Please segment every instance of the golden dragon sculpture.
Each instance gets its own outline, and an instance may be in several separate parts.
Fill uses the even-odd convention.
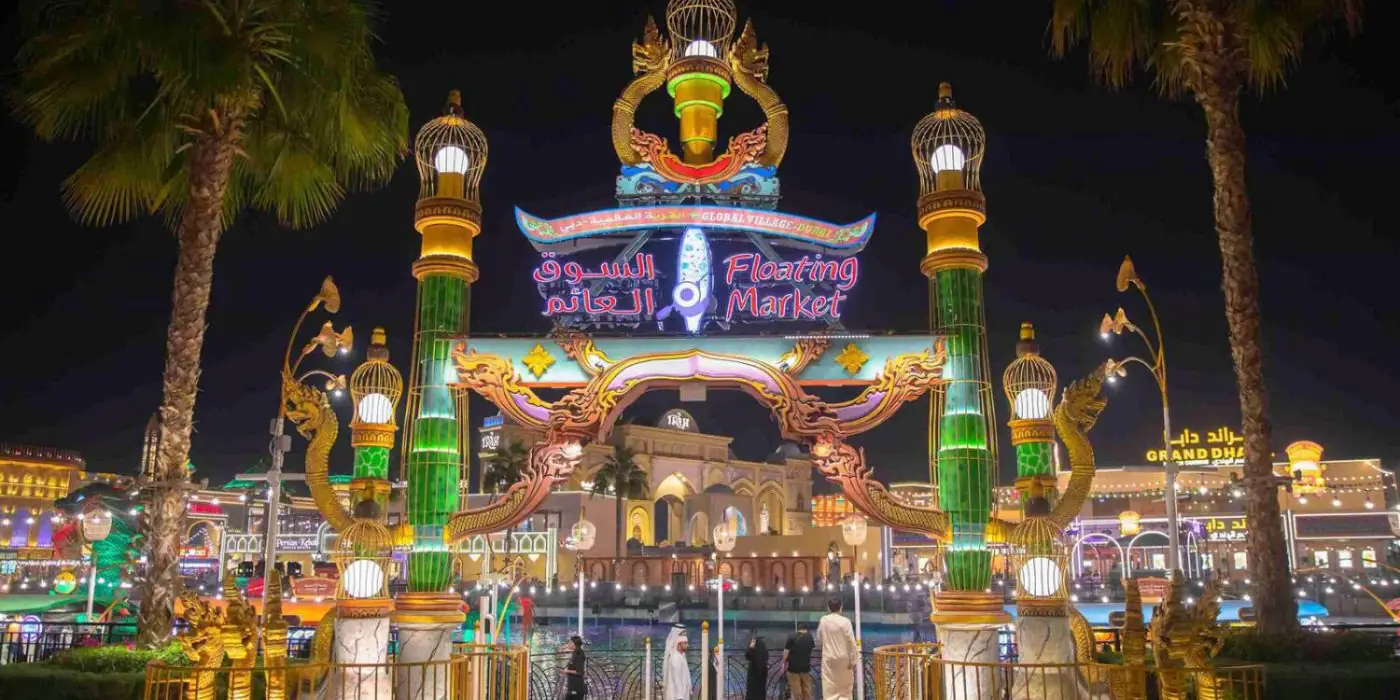
[[[613,144],[619,160],[625,165],[635,166],[642,162],[643,156],[632,145],[635,111],[641,100],[664,84],[671,53],[669,43],[662,35],[653,18],[648,15],[641,42],[633,44],[632,49],[634,78],[627,86],[614,104],[611,131]]]
[[[1095,454],[1087,435],[1108,403],[1100,394],[1106,375],[1106,365],[1102,365],[1089,375],[1070,384],[1064,391],[1053,417],[1059,438],[1065,445],[1071,467],[1071,475],[1065,491],[1060,497],[1048,517],[1062,531],[1078,516],[1090,492],[1096,468]]]
[[[537,509],[557,485],[565,483],[584,457],[582,443],[578,438],[549,432],[545,440],[531,447],[528,461],[522,470],[521,479],[507,489],[506,493],[484,506],[456,513],[445,525],[444,538],[448,543],[455,543],[477,534],[496,532],[509,528]]]
[[[284,369],[282,376],[283,394],[287,402],[285,416],[294,423],[299,434],[309,440],[305,460],[306,483],[318,510],[337,533],[353,523],[352,515],[341,504],[329,482],[329,463],[330,453],[338,436],[338,420],[325,392],[296,379],[289,370]]]
[[[183,700],[214,700],[216,685],[217,669],[223,666],[225,658],[224,642],[221,631],[225,621],[223,609],[200,599],[195,592],[187,590],[181,594],[184,610],[184,616],[188,624],[187,631],[176,638],[183,652],[196,668],[188,682],[184,684]]]
[[[1220,588],[1218,580],[1212,580],[1190,608],[1185,607],[1185,581],[1180,570],[1173,572],[1172,580],[1162,604],[1158,608],[1149,628],[1152,644],[1152,652],[1159,679],[1159,690],[1162,700],[1183,700],[1188,694],[1189,681],[1193,681],[1197,700],[1221,700],[1225,695],[1218,675],[1210,670],[1213,658],[1221,649],[1226,635],[1215,622],[1220,610]]]
[[[223,583],[223,592],[227,606],[225,616],[219,632],[224,650],[232,668],[228,674],[227,700],[248,700],[251,694],[253,674],[252,669],[256,662],[258,641],[257,612],[245,599],[234,581],[233,572],[228,572]]]
[[[764,166],[776,167],[781,163],[788,145],[789,137],[788,110],[776,93],[767,83],[769,50],[766,44],[759,45],[752,21],[748,20],[729,54],[729,61],[733,77],[740,90],[753,99],[764,112],[767,123],[765,149],[756,161]]]

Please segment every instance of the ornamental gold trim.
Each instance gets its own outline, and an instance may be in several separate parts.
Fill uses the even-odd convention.
[[[392,601],[385,599],[371,599],[367,600],[341,600],[337,602],[337,617],[347,619],[363,619],[389,616],[393,611]]]
[[[703,74],[715,76],[727,83],[732,82],[732,73],[730,67],[720,59],[703,56],[692,56],[683,58],[670,64],[665,73],[667,84],[688,74]],[[728,87],[724,91],[728,94]]]
[[[521,361],[537,379],[540,379],[556,361],[552,354],[547,351],[541,343],[537,343],[527,354],[523,356]]]
[[[1008,425],[1011,430],[1011,441],[1013,445],[1017,445],[1032,442],[1048,442],[1054,440],[1054,429],[1052,421],[1047,419],[1018,419],[1010,421]]]
[[[850,343],[834,358],[836,363],[844,369],[848,374],[853,376],[859,373],[861,369],[869,360],[869,355],[865,352],[855,343]]]
[[[388,424],[379,425],[367,424],[352,426],[351,435],[351,447],[377,447],[392,448],[394,444],[394,437],[398,427]]]
[[[473,262],[465,258],[450,256],[428,256],[415,261],[411,269],[413,276],[420,281],[429,275],[438,274],[454,276],[470,284],[475,282],[479,277],[479,267]]]
[[[417,201],[415,207],[415,228],[421,233],[431,225],[445,224],[464,227],[469,229],[473,237],[480,233],[482,210],[480,203],[468,199],[449,197],[427,197]]]
[[[945,591],[934,595],[934,610],[929,619],[934,623],[995,624],[1010,622],[1010,615],[1005,611],[1002,597],[980,591]]]
[[[980,251],[968,248],[949,248],[935,251],[927,255],[920,264],[920,271],[930,278],[939,271],[949,269],[973,269],[979,272],[985,272],[988,266],[988,260],[986,255]]]
[[[968,216],[978,219],[979,226],[986,221],[985,197],[979,192],[968,190],[946,190],[927,193],[920,197],[918,203],[918,212],[920,227],[926,229],[928,222],[946,216]]]

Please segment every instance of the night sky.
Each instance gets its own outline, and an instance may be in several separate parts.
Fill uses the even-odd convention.
[[[939,81],[952,81],[959,105],[981,118],[990,142],[981,175],[990,215],[981,237],[987,255],[986,304],[994,376],[1012,359],[1018,323],[1032,320],[1063,384],[1092,370],[1105,356],[1138,349],[1123,338],[1108,348],[1097,336],[1098,319],[1121,303],[1137,321],[1148,322],[1138,298],[1115,293],[1114,276],[1123,254],[1131,254],[1153,294],[1166,329],[1174,423],[1202,432],[1239,422],[1224,316],[1202,116],[1193,102],[1158,98],[1148,81],[1116,93],[1089,81],[1082,53],[1057,62],[1047,55],[1048,2],[933,2],[880,14],[859,3],[824,12],[814,3],[749,1],[739,5],[772,50],[770,81],[791,110],[792,140],[781,170],[784,212],[844,223],[877,211],[878,224],[844,318],[849,329],[921,330],[926,322],[927,286],[917,267],[924,240],[914,221],[918,183],[908,147],[912,127],[933,107]],[[1389,3],[1369,3],[1363,34],[1314,45],[1284,91],[1244,105],[1276,450],[1297,439],[1318,440],[1332,458],[1397,456],[1400,380],[1392,368],[1399,341],[1394,287],[1400,253],[1393,189],[1400,152],[1400,89],[1393,67],[1400,26]],[[467,10],[481,4],[395,2],[382,29],[381,63],[402,82],[415,128],[440,112],[448,88],[462,89],[466,113],[490,138],[490,158],[482,186],[485,228],[475,244],[482,276],[473,293],[474,331],[524,333],[548,330],[529,272],[538,259],[512,222],[514,205],[546,218],[612,206],[618,164],[608,138],[611,104],[631,77],[629,44],[640,35],[647,11],[662,16],[665,3],[490,3],[490,15]],[[11,165],[0,170],[0,216],[6,239],[0,305],[0,439],[78,449],[93,470],[134,473],[145,421],[158,404],[175,244],[154,219],[100,230],[74,225],[60,203],[58,184],[81,160],[82,146],[39,144],[8,116],[0,130]],[[299,310],[328,273],[340,284],[344,302],[337,324],[351,322],[362,340],[374,324],[387,327],[394,360],[407,372],[415,283],[408,272],[420,244],[411,222],[418,177],[406,162],[388,188],[350,198],[332,221],[309,231],[285,231],[264,215],[245,214],[225,234],[217,262],[191,460],[215,484],[266,455],[266,421],[275,413],[280,353]],[[1146,373],[1109,389],[1110,405],[1092,436],[1102,465],[1138,463],[1160,434],[1159,399]],[[925,477],[925,401],[860,439],[879,475],[889,480]],[[712,394],[709,403],[689,406],[705,432],[732,434],[739,457],[759,459],[779,443],[766,412],[745,397]],[[721,122],[721,138],[758,125],[758,110],[735,90]],[[676,139],[668,101],[660,91],[643,104],[639,127]],[[631,414],[646,422],[677,401],[674,393],[656,393],[638,403]],[[1007,429],[1001,425],[1003,477],[1013,469]],[[13,57],[17,22],[10,18],[2,54]],[[329,367],[348,373],[363,356],[363,341],[353,357]],[[472,423],[495,411],[479,401],[473,405]],[[348,448],[341,448],[334,469],[349,472]],[[290,463],[298,469],[304,443],[297,441]],[[998,422],[1004,424],[1008,407],[998,392]]]

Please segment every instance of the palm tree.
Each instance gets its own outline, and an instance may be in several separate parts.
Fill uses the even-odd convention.
[[[284,226],[306,227],[326,219],[349,191],[380,185],[390,178],[407,147],[407,111],[397,81],[377,69],[371,48],[377,12],[369,0],[219,0],[136,3],[119,0],[39,0],[17,59],[19,78],[12,100],[14,112],[42,139],[90,142],[94,153],[62,183],[63,198],[78,222],[91,225],[117,224],[145,215],[160,215],[171,228],[178,250],[164,370],[157,466],[149,486],[151,550],[141,609],[139,642],[149,646],[168,639],[179,580],[177,563],[190,439],[215,254],[219,238],[243,208],[271,211]]]
[[[1251,523],[1247,541],[1259,629],[1287,634],[1298,629],[1271,458],[1271,428],[1263,369],[1258,275],[1253,257],[1250,208],[1245,175],[1245,135],[1239,115],[1240,92],[1246,87],[1261,91],[1276,86],[1301,53],[1306,37],[1344,18],[1352,31],[1359,26],[1360,0],[1052,0],[1051,51],[1059,57],[1081,42],[1087,44],[1090,69],[1096,78],[1115,88],[1128,82],[1139,66],[1154,71],[1157,86],[1168,95],[1189,94],[1203,109],[1207,130],[1206,154],[1214,185],[1214,218],[1222,258],[1225,311],[1241,410],[1241,427],[1245,442],[1246,513]]]
[[[629,498],[645,498],[648,492],[648,475],[635,461],[636,454],[634,450],[623,445],[615,445],[613,454],[606,459],[593,476],[591,492],[596,495],[611,494],[615,496],[616,513],[617,555],[619,560],[625,556],[625,536],[623,519],[624,501]]]

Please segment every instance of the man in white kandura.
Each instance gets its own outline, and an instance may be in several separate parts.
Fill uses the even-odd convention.
[[[691,700],[692,683],[690,671],[685,654],[688,648],[688,639],[684,627],[676,624],[671,630],[666,641],[663,662],[663,692],[662,700]]]
[[[852,700],[854,693],[854,671],[858,658],[855,638],[851,622],[840,614],[842,602],[838,597],[828,600],[829,613],[820,619],[817,631],[817,638],[821,651],[821,683],[823,700]]]

